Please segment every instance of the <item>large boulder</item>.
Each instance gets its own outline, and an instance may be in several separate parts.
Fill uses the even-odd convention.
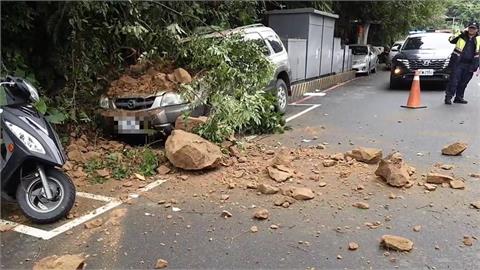
[[[180,116],[176,119],[175,124],[175,129],[180,129],[188,132],[192,132],[193,130],[206,123],[208,119],[208,118],[204,116],[196,117],[188,117]]]
[[[216,167],[219,165],[222,158],[222,152],[218,146],[204,139],[197,135],[181,130],[174,130],[167,140],[165,145],[166,155],[169,161],[176,167],[188,170],[200,170],[206,168],[211,168]]]
[[[455,142],[455,143],[445,146],[442,150],[442,154],[445,155],[454,156],[459,155],[464,151],[466,150],[468,146],[466,143],[460,142]]]
[[[360,162],[362,162],[370,164],[375,164],[379,162],[382,157],[383,154],[381,149],[359,147],[355,149],[346,153],[346,156],[349,156],[354,159]]]
[[[376,175],[382,177],[389,185],[397,187],[401,187],[405,185],[409,182],[410,178],[409,170],[409,166],[405,163],[401,154],[397,152],[389,155],[385,158],[380,160],[380,164],[375,172]]]
[[[185,69],[181,68],[176,68],[178,69],[175,69],[173,74],[176,82],[181,83],[185,83],[187,84],[191,82],[192,80],[192,78],[190,74]]]

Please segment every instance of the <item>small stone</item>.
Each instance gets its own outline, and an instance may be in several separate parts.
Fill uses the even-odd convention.
[[[157,173],[161,175],[165,175],[169,173],[171,170],[170,168],[164,165],[162,165],[158,167],[156,171],[157,171]]]
[[[464,189],[465,187],[465,183],[463,181],[459,180],[455,180],[450,182],[450,187],[453,189]]]
[[[142,181],[146,181],[145,175],[144,177],[143,175],[136,173],[134,173],[134,175],[137,179]]]
[[[472,202],[471,204],[474,208],[479,209],[480,209],[480,201],[475,201],[477,202]]]
[[[421,225],[417,225],[413,227],[413,231],[415,232],[419,232],[421,229]]]
[[[319,185],[319,187],[324,187],[328,184],[325,182],[320,182]]]
[[[322,150],[326,149],[326,146],[322,144],[320,144],[316,146],[317,149]]]
[[[324,160],[322,164],[323,164],[324,167],[330,167],[335,166],[337,162],[336,161],[331,159],[326,159],[328,160]]]
[[[174,217],[171,215],[167,215],[166,219],[167,218],[168,219],[172,219]]]
[[[99,227],[103,225],[103,221],[102,218],[97,218],[99,219],[95,219],[91,221],[85,223],[84,226],[87,229],[91,229]]]
[[[268,219],[269,215],[269,211],[266,209],[262,209],[264,208],[260,209],[259,209],[255,212],[253,217],[256,219],[263,220]]]
[[[351,205],[353,206],[360,209],[369,209],[369,204],[364,202],[356,202]]]
[[[394,193],[390,193],[389,196],[390,199],[396,199],[397,197]]]
[[[273,223],[270,227],[270,228],[275,230],[279,228],[279,226],[274,224]]]
[[[265,184],[261,184],[257,186],[257,190],[263,194],[277,194],[275,193],[279,192],[279,188],[271,186],[272,185]]]
[[[470,177],[475,178],[480,178],[480,173],[472,173],[471,172]]]
[[[234,216],[232,214],[232,213],[226,210],[223,210],[221,214],[222,217],[227,218]]]
[[[221,195],[221,200],[223,200],[224,201],[229,199],[229,195],[226,194],[222,194],[224,195]]]
[[[337,255],[337,259],[340,260],[344,258],[340,255]]]
[[[289,202],[284,202],[282,205],[282,207],[287,208],[291,205],[290,204]]]
[[[158,203],[159,204],[161,205],[166,203],[166,200],[159,200]]]
[[[277,182],[282,182],[286,181],[293,176],[292,175],[290,172],[286,172],[275,167],[271,166],[269,166],[268,168],[267,166],[268,173],[271,178]]]
[[[440,166],[441,169],[446,170],[451,170],[455,167],[453,165],[449,164],[444,164]]]
[[[315,196],[315,195],[312,190],[308,188],[297,187],[293,189],[291,197],[292,196],[294,199],[299,200],[309,200],[314,198]]]
[[[166,260],[162,259],[158,259],[155,265],[155,269],[162,269],[167,267],[168,266],[168,262]]]
[[[258,227],[256,226],[252,226],[250,229],[251,232],[254,233],[258,232]]]
[[[426,182],[429,183],[434,184],[438,184],[447,183],[453,181],[454,179],[450,176],[437,173],[428,173],[426,178]]]
[[[467,149],[468,145],[462,142],[456,142],[452,144],[444,147],[442,150],[442,154],[444,155],[455,156],[459,155]]]
[[[124,183],[121,185],[124,187],[132,187],[133,185],[134,184],[130,181],[128,181]]]
[[[435,184],[431,184],[425,183],[424,185],[425,189],[429,191],[433,191],[436,190],[437,186]]]
[[[250,182],[248,183],[247,184],[247,188],[250,189],[257,189],[258,186],[256,182]]]
[[[354,242],[350,242],[348,246],[348,249],[352,251],[356,250],[360,247],[359,246],[358,244]]]
[[[433,247],[437,250],[441,249],[440,248],[440,246],[436,245]]]
[[[410,240],[406,238],[398,236],[390,235],[383,235],[381,239],[381,244],[383,244],[383,246],[387,248],[392,249],[399,251],[409,251],[413,249],[413,242]]]
[[[473,241],[474,241],[472,237],[468,236],[464,236],[463,242],[465,246],[471,246],[473,245]]]

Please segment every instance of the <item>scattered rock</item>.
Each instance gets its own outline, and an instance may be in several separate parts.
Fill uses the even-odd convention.
[[[167,267],[168,265],[168,261],[167,261],[163,259],[158,259],[155,265],[155,269],[162,269]]]
[[[232,217],[233,216],[232,213],[226,210],[223,210],[221,214],[221,217],[226,218]]]
[[[471,172],[470,177],[475,178],[480,178],[480,173],[472,173]]]
[[[260,209],[259,209],[255,212],[253,217],[256,219],[263,220],[268,219],[269,215],[269,211],[266,209],[262,209],[264,208]]]
[[[356,250],[360,247],[359,246],[358,244],[354,242],[350,242],[348,246],[348,249],[352,251]]]
[[[353,150],[346,153],[345,155],[351,157],[356,160],[360,162],[363,162],[369,164],[375,164],[379,162],[383,155],[382,150],[373,148],[357,147],[359,148],[353,149]]]
[[[453,189],[464,189],[465,187],[465,183],[463,181],[459,180],[455,180],[450,182],[450,187]]]
[[[134,184],[130,181],[126,181],[128,182],[125,182],[121,185],[124,187],[132,187],[133,185]]]
[[[279,228],[279,226],[275,224],[272,224],[270,227],[270,228],[275,230]]]
[[[441,174],[437,173],[428,173],[426,179],[426,181],[427,183],[436,184],[448,183],[454,180],[451,176]]]
[[[108,169],[98,169],[100,170],[96,170],[96,173],[101,177],[109,177],[110,175],[110,173]]]
[[[167,140],[165,146],[166,155],[169,161],[176,167],[188,170],[201,170],[201,169],[217,167],[219,165],[222,158],[222,153],[219,147],[195,134],[190,133],[180,130],[174,130]]]
[[[258,227],[256,226],[252,226],[250,229],[251,232],[254,233],[258,232]]]
[[[170,173],[171,169],[165,165],[161,165],[156,169],[158,170],[156,170],[158,174],[162,175],[166,175],[166,174]]]
[[[369,209],[369,204],[364,202],[356,202],[351,205],[353,206],[360,209]]]
[[[319,187],[324,187],[328,184],[325,182],[320,182],[319,185]]]
[[[389,185],[397,187],[401,187],[405,185],[409,182],[410,178],[410,174],[408,172],[408,165],[405,163],[401,154],[397,152],[392,154],[381,160],[379,165],[375,173],[378,176],[382,177]]]
[[[225,194],[222,194],[221,196],[221,200],[223,200],[224,201],[229,199],[229,195]]]
[[[275,206],[282,206],[286,203],[290,204],[289,205],[294,203],[295,201],[295,199],[291,197],[286,196],[282,196],[281,198],[275,200],[274,203]]]
[[[471,204],[474,208],[479,209],[480,209],[480,201],[475,201],[477,202],[472,202]]]
[[[409,175],[412,176],[414,173],[415,175],[416,169],[416,168],[411,166],[408,166],[407,170]]]
[[[464,236],[463,242],[465,246],[472,246],[474,241],[472,237],[470,236]]]
[[[322,163],[324,167],[331,167],[336,165],[337,161],[331,159],[327,159],[322,162]]]
[[[340,260],[344,258],[340,255],[337,255],[337,259]]]
[[[196,117],[192,117],[190,116],[186,118],[182,115],[180,115],[175,122],[175,129],[179,129],[183,130],[187,132],[192,132],[196,129],[203,125],[207,122],[208,118],[204,116]]]
[[[436,190],[437,186],[435,184],[431,184],[425,183],[424,185],[425,189],[429,191],[433,191]]]
[[[333,155],[332,156],[331,154],[330,159],[337,161],[341,161],[345,160],[345,155],[342,153],[338,153]]]
[[[415,232],[419,232],[421,229],[421,225],[417,225],[413,227],[413,231]]]
[[[143,175],[136,173],[134,173],[134,175],[138,180],[142,181],[146,181],[145,175],[144,177]]]
[[[315,195],[311,189],[307,188],[299,187],[295,187],[292,191],[292,197],[297,200],[309,200],[314,198],[315,196]]]
[[[456,142],[452,144],[444,147],[442,150],[442,154],[444,155],[455,156],[459,155],[467,149],[468,145],[464,143],[460,142]]]
[[[440,166],[441,169],[446,170],[451,170],[455,167],[453,165],[449,164],[444,164]]]
[[[320,144],[316,146],[317,149],[322,150],[326,149],[326,146],[322,144]]]
[[[270,167],[267,167],[268,173],[271,178],[277,182],[283,182],[287,180],[292,177],[292,174],[288,172],[286,172],[272,166],[268,166]]]
[[[410,240],[406,238],[398,236],[390,235],[383,235],[381,239],[381,243],[384,247],[395,250],[400,251],[408,251],[412,250],[413,246],[413,242]]]
[[[85,256],[82,254],[78,254],[74,255],[67,255],[59,256],[55,255],[44,258],[34,264],[33,270],[50,270],[54,269],[63,270],[81,270],[85,268]]]
[[[256,182],[252,181],[252,182],[247,183],[247,188],[250,189],[257,189],[258,185]]]
[[[1,233],[9,231],[16,227],[15,225],[9,224],[0,224],[0,231]]]
[[[99,227],[103,225],[103,221],[102,218],[97,218],[99,219],[96,219],[86,222],[84,225],[86,229],[91,229]]]
[[[265,184],[261,184],[257,186],[257,190],[263,194],[276,194],[279,190],[279,188],[271,186],[272,185]]]
[[[278,153],[273,159],[272,162],[272,166],[279,165],[290,166],[291,162],[291,159],[287,153],[280,152],[282,153]]]
[[[83,162],[85,161],[84,156],[82,152],[78,150],[69,151],[67,155],[69,160],[72,161],[79,163]]]

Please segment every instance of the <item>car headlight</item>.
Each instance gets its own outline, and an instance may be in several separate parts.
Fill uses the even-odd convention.
[[[110,108],[109,104],[110,105],[108,97],[102,96],[100,99],[100,107],[104,109],[108,109]]]
[[[19,140],[27,147],[30,151],[42,154],[46,154],[44,147],[43,147],[39,141],[23,129],[9,122],[6,122],[6,125]]]
[[[164,94],[162,98],[161,104],[160,106],[162,107],[176,105],[185,104],[186,102],[179,94],[172,92],[168,92]]]

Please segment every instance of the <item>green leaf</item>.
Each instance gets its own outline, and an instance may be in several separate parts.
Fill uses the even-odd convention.
[[[45,114],[47,111],[47,106],[44,99],[42,98],[34,104],[34,106],[40,113]]]

